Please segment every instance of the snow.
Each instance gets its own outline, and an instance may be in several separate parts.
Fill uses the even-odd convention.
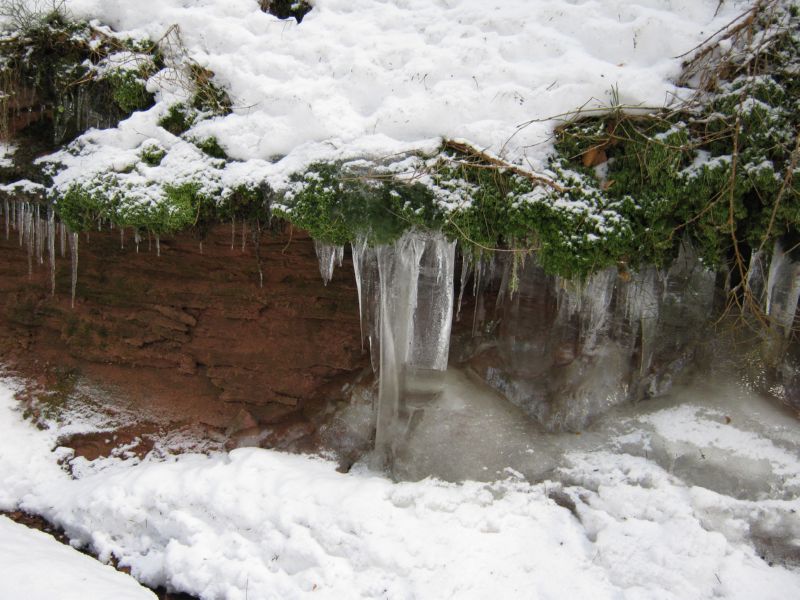
[[[756,499],[737,498],[705,487],[690,471],[682,480],[652,457],[663,439],[694,444],[686,452],[706,451],[713,446],[779,466],[786,474],[800,474],[799,435],[783,418],[750,403],[738,408],[753,411],[760,430],[735,411],[738,400],[727,400],[737,428],[725,436],[718,432],[725,420],[712,405],[654,407],[635,418],[616,418],[602,443],[595,433],[559,437],[558,461],[549,481],[530,483],[521,478],[524,467],[502,470],[485,482],[449,483],[432,478],[399,484],[361,467],[342,475],[329,460],[258,449],[241,449],[225,454],[148,457],[141,461],[119,459],[73,460],[74,479],[57,464],[71,454],[56,447],[59,425],[41,431],[24,422],[13,399],[14,381],[2,380],[0,390],[0,505],[41,514],[65,530],[75,545],[87,545],[105,561],[113,556],[141,582],[183,590],[205,599],[380,598],[514,598],[683,599],[688,598],[787,599],[800,590],[800,569],[781,562],[800,548],[800,504],[796,492],[783,499],[775,489]],[[449,440],[453,453],[485,442],[462,430]],[[532,460],[556,440],[527,438]],[[760,535],[786,551],[772,556],[768,547],[753,547]],[[483,406],[488,436],[495,435],[491,409]],[[513,445],[518,434],[508,429],[499,443]],[[9,538],[0,535],[0,552],[8,552]],[[471,402],[464,391],[461,406]]]
[[[119,172],[134,164],[143,141],[154,139],[166,148],[181,153],[180,160],[136,175],[134,184],[145,190],[137,202],[162,201],[152,184],[167,183],[189,175],[223,190],[247,181],[267,181],[277,190],[285,189],[290,174],[304,170],[311,162],[367,158],[378,162],[417,150],[434,151],[442,138],[459,139],[528,168],[544,171],[553,125],[580,109],[607,109],[614,97],[632,110],[660,106],[685,93],[672,83],[680,71],[680,56],[727,23],[748,4],[740,0],[648,0],[628,1],[529,0],[525,2],[470,0],[318,0],[301,24],[261,12],[255,0],[142,0],[133,4],[98,0],[69,0],[66,7],[75,16],[111,26],[121,35],[159,40],[176,23],[183,47],[168,58],[169,69],[153,76],[148,87],[157,93],[157,105],[110,130],[85,134],[78,157],[62,151],[50,157],[65,168],[54,181],[59,190],[110,169]],[[171,104],[188,97],[173,66],[188,59],[214,72],[214,81],[228,91],[233,103],[233,114],[199,121],[184,137],[202,139],[213,135],[236,162],[216,172],[208,159],[156,125]],[[191,173],[176,172],[188,162]]]
[[[9,168],[13,166],[13,156],[16,151],[16,146],[9,144],[5,142],[0,142],[0,168]]]
[[[0,600],[15,600],[23,598],[29,600],[104,600],[155,600],[156,595],[138,584],[131,578],[57,541],[47,534],[31,529],[0,516]]]

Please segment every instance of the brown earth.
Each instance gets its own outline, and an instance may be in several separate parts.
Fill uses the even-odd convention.
[[[144,239],[136,253],[132,232],[127,232],[123,250],[118,231],[93,232],[80,237],[79,271],[75,309],[70,308],[70,258],[57,257],[55,296],[51,298],[47,257],[28,274],[28,259],[13,231],[10,240],[0,239],[0,362],[36,382],[44,389],[62,389],[77,376],[124,399],[126,409],[142,415],[141,422],[193,425],[215,429],[243,442],[280,446],[314,433],[313,417],[333,401],[343,399],[343,386],[355,379],[369,363],[361,348],[357,294],[349,257],[326,287],[322,282],[311,238],[297,230],[263,236],[260,249],[265,283],[261,289],[252,239],[242,251],[241,226],[237,227],[235,246],[231,248],[231,225],[222,225],[213,230],[201,246],[189,233],[160,240],[160,256],[156,255],[155,240]],[[97,440],[78,440],[91,455],[99,452]]]

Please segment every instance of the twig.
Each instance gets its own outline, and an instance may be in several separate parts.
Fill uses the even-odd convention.
[[[527,170],[484,152],[465,142],[461,142],[445,139],[443,143],[444,148],[452,150],[480,160],[484,165],[488,165],[492,168],[500,169],[509,171],[535,184],[545,185],[554,189],[561,193],[565,193],[568,190],[549,178],[533,173]]]

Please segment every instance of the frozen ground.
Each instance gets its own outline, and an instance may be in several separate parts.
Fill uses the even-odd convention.
[[[429,464],[453,464],[452,475],[496,469],[484,482],[448,483],[435,479],[399,484],[364,469],[341,475],[328,460],[257,449],[241,449],[225,454],[150,457],[143,460],[100,459],[90,463],[77,458],[72,479],[57,461],[70,459],[68,451],[53,448],[59,427],[39,431],[22,420],[13,399],[14,381],[4,380],[0,389],[0,508],[37,512],[65,529],[75,543],[89,545],[103,560],[114,556],[145,584],[164,584],[208,599],[375,598],[596,598],[601,599],[792,598],[800,587],[800,502],[797,422],[757,399],[710,388],[612,417],[584,435],[549,435],[506,428],[504,409],[462,374],[450,371],[447,400],[454,431],[440,431],[449,449],[429,448],[439,456]],[[495,453],[498,438],[515,450],[505,471]],[[547,472],[547,480],[530,484],[519,470]],[[481,413],[487,420],[483,443],[478,435]],[[468,446],[473,454],[457,460]]]

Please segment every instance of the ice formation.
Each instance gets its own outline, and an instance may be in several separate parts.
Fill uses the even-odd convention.
[[[74,232],[70,234],[70,245],[71,267],[71,307],[74,308],[75,304],[78,270],[79,233]]]
[[[343,259],[344,246],[340,245],[335,245],[329,244],[315,240],[314,245],[316,254],[318,258],[320,273],[326,286],[331,281],[335,266],[341,267]],[[244,232],[243,234],[243,251],[244,249]]]
[[[361,236],[352,244],[354,270],[358,289],[362,338],[368,340],[373,366],[379,374],[379,390],[375,416],[376,437],[373,464],[380,468],[391,467],[397,454],[403,451],[404,443],[420,414],[433,397],[440,392],[444,372],[447,368],[454,299],[455,242],[448,241],[442,233],[410,230],[392,244],[369,246],[366,236]],[[331,262],[330,253],[324,255],[318,248],[318,255]]]
[[[636,273],[619,273],[616,268],[600,271],[581,283],[548,276],[535,260],[529,260],[519,274],[519,293],[505,299],[500,309],[504,317],[497,342],[502,362],[487,373],[487,380],[537,420],[552,429],[582,429],[592,418],[618,403],[661,394],[668,389],[674,375],[693,354],[696,345],[712,318],[716,274],[702,266],[688,243],[682,246],[679,256],[668,270],[646,267]]]
[[[785,253],[780,241],[776,241],[770,264],[767,284],[765,310],[771,321],[772,327],[782,336],[788,337],[792,329],[800,297],[800,263],[794,261]]]

